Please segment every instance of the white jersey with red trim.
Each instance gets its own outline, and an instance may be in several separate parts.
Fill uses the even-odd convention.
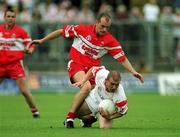
[[[99,66],[100,62],[100,58],[107,53],[111,54],[115,60],[120,61],[124,60],[125,56],[124,52],[119,42],[108,32],[101,36],[97,36],[95,30],[96,25],[94,24],[80,24],[78,25],[65,25],[63,28],[63,35],[65,38],[74,37],[74,39],[70,52],[70,59],[71,59],[76,62],[88,67],[97,66]]]
[[[9,30],[5,28],[5,25],[0,25],[0,65],[8,64],[9,63],[15,61],[22,60],[24,57],[24,52],[25,46],[27,46],[31,41],[31,40],[28,35],[26,31],[21,27],[17,25],[14,25],[12,29],[9,29]]]
[[[104,68],[106,67],[102,66],[100,67],[95,67],[93,70],[93,75],[95,76],[95,80],[96,84],[94,89],[90,92],[88,96],[85,100],[93,114],[96,114],[98,111],[98,107],[100,102],[105,99],[109,99],[113,101],[117,107],[119,112],[122,114],[126,113],[127,109],[128,109],[127,104],[127,98],[125,94],[123,86],[120,83],[116,92],[112,93],[106,91],[104,83],[109,73],[109,71]]]

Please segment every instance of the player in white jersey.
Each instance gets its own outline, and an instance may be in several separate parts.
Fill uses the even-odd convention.
[[[121,80],[120,73],[117,71],[109,71],[105,69],[106,68],[102,66],[100,67],[93,67],[89,70],[85,76],[82,81],[75,83],[74,86],[76,86],[80,87],[92,77],[94,76],[95,78],[95,83],[96,83],[95,87],[86,98],[80,109],[77,111],[76,115],[77,117],[82,119],[82,122],[84,122],[84,124],[89,124],[89,128],[94,121],[97,121],[93,119],[92,118],[89,114],[93,114],[95,116],[99,111],[99,124],[100,128],[111,128],[112,126],[112,120],[119,117],[123,116],[127,111],[128,110],[127,103],[127,99],[125,94],[124,89],[120,82]],[[105,99],[109,99],[113,101],[118,109],[112,114],[110,114],[102,109],[98,110],[100,109],[98,107],[100,102]]]

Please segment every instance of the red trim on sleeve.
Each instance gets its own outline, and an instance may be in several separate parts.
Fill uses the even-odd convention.
[[[99,67],[94,70],[94,75],[96,75],[98,71],[99,71],[104,68],[101,67]]]
[[[123,100],[125,101],[122,101],[118,103],[116,103],[116,105],[117,107],[121,107],[127,104],[127,100]]]
[[[66,24],[65,24],[62,29],[63,29],[62,34],[63,37],[66,38],[65,35],[65,30],[67,26]],[[61,34],[60,33],[60,35],[61,35]]]

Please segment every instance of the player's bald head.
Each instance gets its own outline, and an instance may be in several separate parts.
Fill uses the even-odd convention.
[[[108,32],[109,29],[111,25],[111,18],[109,14],[107,13],[102,13],[97,16],[96,27],[96,34],[100,36],[100,35],[104,35],[107,31]]]
[[[102,18],[103,19],[108,23],[111,23],[111,16],[107,13],[100,13],[97,17],[97,21],[100,22],[101,22]]]
[[[107,77],[107,79],[110,79],[111,78],[115,81],[121,81],[121,77],[119,72],[115,70],[111,71],[110,71]]]

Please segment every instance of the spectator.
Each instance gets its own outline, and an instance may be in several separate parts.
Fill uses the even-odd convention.
[[[173,30],[172,25],[173,15],[172,11],[172,7],[168,6],[164,6],[162,9],[162,11],[160,15],[159,24],[159,39],[160,45],[159,43],[160,47],[160,56],[162,60],[162,61],[166,61],[173,57],[173,41],[172,28]]]
[[[127,20],[129,17],[127,9],[125,5],[119,5],[116,10],[116,17],[117,19],[122,21],[123,20]]]
[[[19,18],[16,20],[22,21],[20,22],[28,23],[32,21],[32,16],[28,8],[24,8],[24,6],[21,12],[19,12]]]
[[[180,42],[180,8],[176,8],[175,11],[174,18],[173,16],[173,21],[174,25],[173,23],[174,27],[173,32],[174,42],[174,46],[173,53],[176,54],[176,50],[178,45]]]
[[[160,10],[158,5],[157,4],[156,0],[149,0],[149,2],[145,4],[143,8],[144,18],[146,21],[152,22],[156,22],[158,19],[159,14]]]
[[[52,0],[47,0],[49,1],[46,1],[45,5],[43,4],[40,5],[43,6],[39,9],[42,9],[40,11],[42,16],[43,14],[42,18],[43,23],[44,22],[53,23],[57,21],[58,8],[56,4],[55,6],[55,4],[50,1]]]
[[[77,22],[77,12],[78,14],[77,10],[72,4],[69,0],[65,0],[61,3],[60,3],[58,11],[58,14],[56,16],[58,21],[64,24],[65,23],[70,23]]]
[[[85,2],[83,2],[82,7],[83,8],[79,11],[78,15],[77,19],[78,17],[78,22],[89,23],[96,21],[95,20],[94,14],[92,10],[91,11],[89,3]]]
[[[114,14],[112,8],[112,6],[105,2],[103,2],[100,6],[98,13],[99,14],[104,13],[108,13],[112,18],[113,19],[114,18]]]
[[[131,9],[129,17],[130,21],[134,22],[138,22],[143,20],[143,16],[140,9],[137,7],[132,7],[132,9]]]

